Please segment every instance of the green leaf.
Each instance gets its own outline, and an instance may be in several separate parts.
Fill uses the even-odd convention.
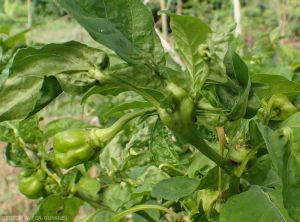
[[[124,150],[123,146],[119,143],[118,142],[117,138],[115,138],[109,143],[108,143],[102,151],[100,155],[100,165],[104,172],[108,173],[110,175],[114,173],[119,171],[128,156],[128,151]]]
[[[252,166],[247,171],[244,178],[248,180],[252,185],[256,185],[268,187],[280,187],[281,185],[281,181],[278,175],[272,167],[272,163],[270,158],[269,155],[264,155],[256,159]]]
[[[90,214],[86,217],[79,221],[77,222],[96,222],[100,221],[102,222],[106,222],[116,214],[109,210],[105,208],[104,209],[100,209],[96,210],[92,213]]]
[[[280,122],[279,128],[288,127],[293,129],[296,128],[300,128],[300,112],[297,112],[291,116],[287,119],[281,123]]]
[[[100,182],[96,179],[88,177],[82,177],[76,185],[76,190],[80,191],[78,192],[82,192],[86,193],[91,196],[97,198],[97,195],[101,188],[101,186]]]
[[[188,168],[187,175],[192,178],[199,176],[202,176],[207,175],[208,172],[214,167],[215,167],[215,163],[200,152],[196,152],[191,161]]]
[[[135,63],[140,62],[147,63],[162,64],[164,63],[163,50],[154,29],[154,23],[151,12],[145,7],[141,0],[104,0],[100,1],[80,0],[58,0],[58,3],[84,27],[93,39],[113,50],[122,58],[129,63]]]
[[[230,197],[223,207],[221,211],[220,218],[220,222],[256,222],[292,222],[287,213],[279,199],[278,201],[275,196],[266,192],[257,186],[252,186],[249,190],[240,194]]]
[[[28,28],[27,28],[15,34],[10,36],[7,38],[2,42],[1,41],[1,46],[4,52],[5,52],[13,48],[20,46],[25,46],[26,44],[26,33],[30,31],[32,29]]]
[[[219,167],[215,166],[215,167],[209,170],[207,174],[203,177],[202,177],[200,181],[200,185],[198,189],[205,189],[216,190],[218,189],[218,185],[216,182],[216,178],[218,177],[219,173]],[[229,178],[230,177],[226,174],[222,174],[222,183],[223,189],[226,189],[228,184]]]
[[[190,16],[181,16],[174,14],[170,14],[171,21],[170,25],[172,30],[173,38],[175,42],[177,51],[178,51],[187,68],[191,78],[193,84],[197,86],[204,76],[202,72],[203,68],[203,61],[199,52],[198,51],[200,44],[204,43],[208,35],[211,31],[208,25],[199,20],[198,18]]]
[[[298,95],[300,94],[300,84],[296,82],[291,81],[286,78],[282,76],[276,75],[258,74],[251,77],[251,78],[254,83],[252,88],[254,89],[256,94],[261,98],[267,99],[271,97],[274,94],[283,94],[289,97],[290,98],[294,98]]]
[[[116,211],[131,200],[131,188],[128,184],[124,183],[120,183],[122,184],[114,184],[110,185],[107,189],[106,188],[103,194],[103,203],[109,207],[114,211]]]
[[[186,177],[181,176],[179,177],[174,177],[160,181],[159,183],[155,185],[153,189],[151,194],[153,197],[157,197],[162,198],[166,200],[177,200],[181,198],[186,197],[190,195],[198,188],[199,184],[199,180],[194,179]]]
[[[73,191],[76,183],[77,181],[81,175],[81,174],[77,168],[73,168],[73,169],[69,171],[65,174],[62,176],[61,181],[61,185],[64,191],[67,192]]]
[[[95,95],[105,95],[103,96],[111,95],[116,96],[125,91],[127,91],[127,90],[121,87],[117,86],[107,85],[103,85],[105,86],[95,86],[89,89],[84,95],[82,99],[81,103],[85,103],[90,96]]]
[[[165,82],[163,81],[163,77],[156,72],[152,70],[145,66],[129,66],[126,64],[122,64],[120,65],[116,65],[112,67],[108,70],[108,74],[112,76],[117,81],[121,84],[125,83],[130,86],[131,90],[136,92],[145,98],[152,97],[158,101],[162,101],[166,97],[165,88]]]
[[[44,81],[41,89],[37,96],[37,100],[33,110],[27,115],[29,116],[33,115],[45,107],[51,102],[58,96],[62,93],[62,90],[60,85],[56,78],[52,76],[50,76],[44,78]]]
[[[26,49],[19,50],[14,59],[10,71],[9,76],[0,92],[0,121],[15,119],[23,119],[40,105],[38,101],[41,97],[40,91],[48,89],[44,84],[45,76],[56,76],[63,73],[70,75],[85,72],[87,77],[82,76],[81,82],[85,82],[88,78],[88,72],[95,69],[94,63],[98,57],[103,57],[103,52],[97,49],[92,48],[80,43],[72,41],[67,43],[57,44],[51,44],[38,48],[34,48],[30,47]],[[51,101],[58,94],[56,90],[43,106]]]
[[[95,222],[101,221],[106,222],[110,219],[114,217],[112,216],[115,216],[115,213],[111,212],[113,211],[106,210],[104,210],[100,212],[95,216],[94,222]]]
[[[97,210],[96,210],[87,216],[83,219],[78,222],[93,222],[98,213],[101,213],[102,211],[103,210],[99,209]],[[104,221],[103,219],[102,221]]]
[[[10,129],[12,128],[5,126],[7,125],[0,125],[0,141],[4,142],[8,142],[11,143],[15,141],[15,135],[13,129]]]
[[[226,108],[230,108],[231,110],[227,117],[231,120],[235,120],[239,119],[245,115],[247,107],[249,92],[250,92],[251,84],[247,66],[245,63],[235,51],[233,46],[229,46],[229,47],[224,59],[224,64],[226,68],[226,72],[228,76],[232,79],[237,82],[236,89],[225,87],[218,87],[217,90],[220,100],[224,104]]]
[[[26,153],[23,148],[16,144],[9,144],[6,146],[5,155],[6,160],[10,165],[14,166],[21,167],[33,167],[33,164]]]
[[[77,214],[82,202],[80,199],[76,198],[65,198],[61,196],[56,196],[52,195],[47,197],[41,201],[36,210],[32,216],[32,219],[28,220],[31,222],[39,220],[42,221],[48,221],[46,220],[53,221],[62,220],[68,222],[73,222],[75,217]]]
[[[168,178],[169,176],[160,169],[154,166],[151,166],[147,168],[147,169],[143,174],[139,175],[136,179],[138,186],[133,190],[133,194],[136,196],[141,195],[149,195],[151,192],[154,186],[161,181]]]
[[[165,163],[175,164],[179,162],[179,157],[176,151],[177,147],[172,139],[172,134],[165,126],[160,120],[157,120],[154,129],[152,133],[150,145],[150,151],[155,162],[158,165]]]
[[[94,127],[94,126],[83,121],[74,119],[69,117],[64,117],[66,118],[62,118],[49,122],[45,128],[44,133],[44,138],[47,139],[53,136],[59,132],[69,129],[75,128],[79,129],[78,128],[82,129]]]
[[[39,125],[39,121],[40,121],[38,116],[32,116],[28,118],[24,120],[23,120],[19,123],[18,130],[19,134],[25,143],[32,144],[38,144],[42,142],[43,140],[43,132],[40,130]]]
[[[56,76],[59,83],[63,91],[72,95],[81,95],[87,92],[91,87],[95,85],[95,79],[92,78],[86,75],[86,72],[76,72],[76,73],[69,75],[71,74],[60,74]]]
[[[283,188],[282,194],[283,192],[284,205],[288,210],[291,217],[297,221],[300,221],[300,202],[298,201],[300,197],[300,170],[299,172],[300,164],[300,128],[296,127],[289,127],[289,125],[285,125],[283,124],[281,129],[274,131],[264,126],[260,126],[260,130],[263,136],[272,161],[273,165],[280,177],[282,182]],[[289,123],[289,121],[285,122]]]
[[[111,109],[110,108],[109,113],[103,114],[107,117],[108,117],[115,114],[116,113],[123,112],[132,109],[138,109],[149,108],[153,106],[148,102],[143,101],[139,100],[132,100],[122,103],[119,104],[115,106]]]

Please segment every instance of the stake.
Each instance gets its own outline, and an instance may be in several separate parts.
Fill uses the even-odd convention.
[[[162,13],[161,16],[162,27],[162,31],[164,39],[168,40],[167,39],[167,33],[168,35],[167,31],[168,27],[167,20],[167,15],[164,13]],[[161,10],[165,10],[166,9],[165,0],[160,0],[160,6]]]
[[[219,145],[219,152],[222,157],[224,156],[224,149],[226,140],[225,137],[224,127],[222,126],[220,127],[216,127],[217,135],[218,135]],[[219,197],[221,201],[223,199],[222,184],[222,169],[223,168],[219,167],[218,183],[218,187]]]

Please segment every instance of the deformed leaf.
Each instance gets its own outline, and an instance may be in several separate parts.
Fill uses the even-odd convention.
[[[62,90],[60,85],[56,78],[52,76],[48,76],[50,77],[44,77],[43,85],[42,86],[37,96],[37,100],[33,110],[27,115],[29,116],[33,115],[45,107],[51,102],[58,96],[62,93]]]
[[[176,147],[177,148],[172,139],[172,134],[163,124],[160,120],[157,120],[154,130],[152,134],[150,145],[150,151],[152,154],[154,161],[159,165],[165,163],[175,164],[179,162],[179,157],[176,151]]]
[[[118,210],[121,207],[125,204],[131,201],[131,189],[130,185],[123,183],[120,184],[112,184],[104,191],[103,196],[103,200],[104,204],[114,211]]]
[[[24,167],[32,166],[33,164],[26,153],[23,148],[16,144],[9,144],[6,146],[5,155],[6,161],[11,165],[13,166]]]
[[[220,222],[256,222],[292,222],[294,221],[290,218],[280,202],[280,199],[276,201],[276,197],[266,192],[257,186],[252,186],[249,190],[240,194],[230,197],[223,207],[221,211],[220,218]]]
[[[32,116],[28,118],[24,120],[23,120],[19,123],[18,130],[19,134],[22,138],[25,143],[32,144],[38,144],[42,142],[43,140],[43,132],[40,130],[39,125],[39,118],[36,116]]]
[[[125,83],[131,87],[134,91],[138,92],[141,96],[145,96],[145,94],[154,98],[158,101],[162,101],[166,97],[165,88],[165,83],[162,76],[161,76],[156,72],[152,70],[145,66],[140,65],[138,66],[129,66],[126,64],[119,64],[121,65],[116,65],[112,67],[108,70],[108,74],[110,75],[120,83]]]
[[[185,64],[190,75],[193,84],[197,87],[197,85],[202,78],[204,78],[202,75],[203,63],[200,55],[198,51],[199,46],[205,41],[209,33],[211,33],[211,30],[208,25],[204,23],[196,17],[184,15],[185,16],[181,16],[174,14],[170,14],[171,21],[170,25],[172,30],[173,38],[176,44],[176,48]]]
[[[113,50],[122,58],[129,63],[135,63],[140,62],[145,63],[160,64],[164,64],[164,57],[162,47],[154,29],[154,23],[151,12],[147,8],[140,0],[104,0],[100,1],[94,0],[58,0],[58,3],[84,27],[94,40]]]
[[[198,188],[200,181],[196,179],[194,179],[187,177],[180,176],[178,177],[174,177],[166,179],[161,181],[153,187],[151,194],[154,197],[162,198],[166,200],[177,200],[179,199],[190,195]]]
[[[258,74],[253,76],[252,75],[251,79],[254,83],[253,88],[256,94],[261,98],[267,99],[271,97],[273,94],[277,94],[277,93],[286,95],[290,98],[295,98],[300,92],[300,84],[296,82],[289,80],[285,77],[278,75]]]
[[[225,66],[227,75],[237,83],[236,88],[232,88],[224,86],[217,87],[217,92],[219,97],[221,101],[225,106],[226,108],[230,108],[231,110],[227,117],[231,120],[236,120],[244,116],[246,112],[249,94],[251,86],[250,76],[249,75],[247,66],[245,63],[235,51],[233,46],[230,46],[225,56],[224,61]]]
[[[125,91],[127,91],[127,90],[121,87],[117,86],[107,85],[103,85],[105,86],[94,86],[87,91],[84,95],[81,102],[82,103],[86,102],[86,101],[90,96],[95,95],[102,95],[106,96],[107,95],[111,95],[116,96]]]
[[[10,142],[10,143],[14,142],[15,138],[14,132],[13,129],[10,128],[4,125],[0,125],[0,141],[5,142]]]
[[[94,62],[98,56],[103,56],[103,52],[97,49],[92,48],[77,42],[72,41],[67,43],[55,44],[49,44],[45,46],[37,48],[30,47],[28,48],[19,50],[14,58],[13,63],[10,69],[8,78],[6,80],[0,91],[0,121],[16,119],[22,119],[28,116],[29,113],[35,112],[42,108],[49,103],[62,91],[55,81],[45,78],[47,76],[55,76],[62,73],[68,73],[69,75],[80,72],[87,72],[92,69],[94,69]]]
[[[59,219],[68,222],[73,222],[75,217],[77,214],[80,207],[83,201],[75,197],[67,198],[60,196],[51,195],[42,200],[41,202],[37,207],[37,208],[29,221],[33,222],[37,220],[54,221]]]
[[[288,126],[289,120],[286,123],[281,125],[282,128],[276,131],[274,131],[269,128],[260,125],[260,130],[263,136],[274,167],[279,175],[281,179],[283,188],[282,189],[284,204],[288,211],[291,217],[297,221],[300,221],[300,202],[298,201],[300,197],[300,170],[299,172],[300,164],[300,128],[292,125]]]

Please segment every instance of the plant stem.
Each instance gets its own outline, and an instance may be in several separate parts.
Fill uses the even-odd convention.
[[[144,114],[153,109],[141,109],[143,110],[138,110],[128,113],[124,115],[119,119],[111,126],[107,128],[101,129],[92,129],[91,132],[91,140],[95,145],[95,147],[102,147],[108,142],[112,140],[124,127],[129,121],[135,118]]]
[[[167,90],[171,92],[173,95],[174,110],[170,111],[163,109],[158,109],[159,116],[164,124],[177,136],[182,138],[188,143],[192,145],[196,148],[207,157],[213,161],[226,172],[231,176],[234,172],[235,166],[228,160],[224,158],[211,148],[200,135],[195,124],[195,107],[194,102],[187,94],[183,89],[172,83],[167,86]]]
[[[158,205],[137,205],[116,215],[112,218],[107,221],[110,222],[116,222],[123,218],[125,216],[130,213],[133,213],[138,211],[150,209],[154,209],[166,212],[173,216],[174,218],[178,219],[179,217],[178,215],[169,209]]]
[[[234,175],[231,175],[229,179],[229,196],[230,196],[240,193],[240,178]]]
[[[214,162],[228,174],[231,175],[233,175],[235,167],[231,162],[220,155],[215,151],[196,133],[196,129],[190,131],[189,135],[185,135],[184,138],[185,140],[196,148],[207,157],[213,161]]]
[[[55,180],[58,185],[61,186],[61,182],[60,184],[61,181],[59,177],[55,174],[51,172],[50,171],[47,166],[47,164],[45,160],[43,158],[41,161],[41,167],[46,174],[54,180]]]

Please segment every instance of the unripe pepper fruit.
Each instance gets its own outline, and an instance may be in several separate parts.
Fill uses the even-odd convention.
[[[91,141],[88,130],[80,129],[73,129],[61,132],[55,135],[53,143],[54,151],[54,156],[56,164],[63,168],[69,168],[73,166],[77,165],[89,159],[93,156],[95,152],[96,144]]]
[[[19,185],[19,189],[22,194],[31,199],[37,199],[43,196],[45,189],[44,191],[43,180],[44,180],[46,175],[45,174],[42,170],[38,169],[35,173],[32,174],[31,172],[27,171],[22,171],[19,175],[18,179]]]
[[[272,96],[269,102],[270,105],[272,110],[276,111],[274,112],[278,111],[278,114],[273,118],[276,120],[284,120],[286,119],[298,111],[296,107],[292,104],[288,97],[282,94],[276,94]]]
[[[90,129],[70,129],[59,133],[54,136],[53,146],[54,152],[54,158],[55,162],[59,167],[67,169],[87,161],[91,159],[97,151],[105,146],[109,141],[113,139],[115,135],[121,131],[126,123],[132,119],[146,112],[144,110],[138,110],[140,111],[132,112],[127,114],[122,117],[111,126],[107,128],[103,129],[94,128]]]

